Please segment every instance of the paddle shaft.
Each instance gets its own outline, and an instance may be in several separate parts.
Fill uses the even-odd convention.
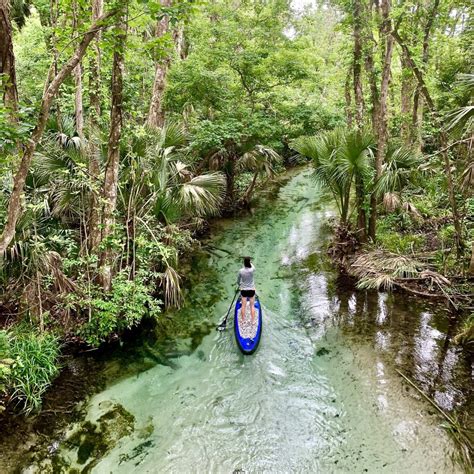
[[[226,327],[227,320],[234,303],[237,295],[239,292],[239,288],[237,288],[234,295],[233,299],[227,313],[225,318],[223,322],[218,326],[224,328]]]

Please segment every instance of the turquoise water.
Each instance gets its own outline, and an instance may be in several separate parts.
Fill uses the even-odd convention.
[[[251,217],[218,222],[208,243],[213,250],[195,258],[193,285],[187,300],[195,303],[172,316],[182,324],[204,328],[199,336],[155,342],[150,351],[164,360],[154,364],[138,347],[135,354],[128,351],[110,362],[110,371],[117,375],[106,388],[86,401],[81,419],[70,425],[64,436],[51,445],[51,454],[31,466],[42,472],[53,465],[99,473],[180,473],[395,472],[457,472],[450,459],[454,448],[431,407],[401,380],[394,367],[399,367],[418,381],[446,410],[464,402],[462,392],[452,380],[455,372],[468,370],[458,352],[445,341],[449,330],[443,313],[403,296],[357,292],[338,281],[327,260],[325,246],[328,237],[327,220],[335,213],[330,203],[313,184],[307,170],[290,179],[275,198],[262,205]],[[264,326],[261,344],[254,356],[242,356],[234,343],[232,326],[222,334],[211,329],[226,313],[242,255],[254,256],[258,294],[263,305]]]

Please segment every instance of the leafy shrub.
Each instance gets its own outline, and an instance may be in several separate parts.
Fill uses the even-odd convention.
[[[111,293],[105,296],[96,296],[90,300],[91,312],[91,319],[79,329],[79,335],[90,345],[96,347],[109,338],[112,334],[119,333],[136,325],[145,317],[157,317],[160,312],[160,301],[155,299],[152,295],[150,287],[146,283],[144,278],[139,273],[135,280],[128,280],[126,272],[121,272],[115,277]]]
[[[385,231],[377,234],[378,241],[383,248],[391,252],[398,253],[409,253],[421,249],[426,239],[422,235],[414,234],[402,234],[395,232]]]

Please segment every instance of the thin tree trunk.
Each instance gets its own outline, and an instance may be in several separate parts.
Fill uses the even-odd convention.
[[[73,75],[75,84],[75,118],[76,130],[79,137],[83,140],[84,136],[84,125],[83,104],[82,81],[82,66],[80,61],[73,71]],[[78,4],[76,0],[73,5],[73,35],[78,31],[79,21]]]
[[[50,46],[52,51],[53,57],[53,72],[55,77],[58,73],[58,67],[59,53],[57,47],[56,28],[57,30],[57,20],[59,12],[59,0],[50,0],[50,24],[52,32],[50,38]],[[60,98],[60,89],[58,88],[56,95],[56,102],[55,100],[57,122],[59,131],[62,132],[62,124]]]
[[[473,240],[471,247],[471,257],[469,269],[468,271],[470,275],[474,276],[474,242]]]
[[[225,145],[228,151],[227,152],[226,162],[224,166],[224,171],[226,179],[226,195],[224,204],[224,208],[229,211],[233,210],[235,206],[235,172],[237,157],[237,152],[235,143],[233,141],[229,141]]]
[[[89,113],[90,115],[90,120],[92,125],[97,126],[99,122],[101,111],[100,77],[100,61],[101,57],[100,44],[101,32],[99,31],[93,43],[93,53],[90,58],[89,65],[89,87],[90,85],[89,97],[91,109]],[[92,20],[93,22],[103,14],[103,0],[93,0],[92,9]]]
[[[364,34],[365,45],[364,52],[364,64],[370,89],[372,109],[371,110],[371,116],[372,130],[375,137],[377,133],[377,123],[379,111],[379,94],[377,82],[378,82],[376,69],[374,63],[374,58],[373,45],[376,44],[371,27],[372,21],[372,2],[368,2],[370,3],[364,11],[364,15],[366,19],[365,23]]]
[[[361,22],[361,0],[354,0],[353,19],[353,32],[354,40],[353,63],[353,80],[355,109],[355,117],[356,125],[360,130],[363,126],[364,104],[361,72],[362,56],[362,39],[361,35],[362,31]]]
[[[82,67],[79,63],[73,71],[74,80],[75,84],[75,114],[76,130],[78,135],[82,140],[84,137],[84,122],[83,107],[82,84]]]
[[[409,146],[413,144],[414,133],[412,123],[413,110],[412,105],[414,102],[414,95],[416,84],[413,79],[410,68],[404,55],[402,54],[400,58],[402,69],[402,76],[400,93],[401,113],[402,116],[401,133],[402,138],[405,144]]]
[[[413,137],[415,142],[420,150],[422,146],[421,125],[423,118],[423,97],[419,87],[419,85],[415,92],[413,102],[413,113],[412,117]],[[429,42],[434,21],[437,15],[440,2],[440,0],[434,0],[433,6],[424,28],[422,62],[422,68],[425,73],[428,65],[429,57]]]
[[[120,156],[120,142],[122,130],[123,102],[123,85],[124,53],[126,37],[126,22],[124,14],[122,13],[116,25],[116,31],[113,60],[112,77],[112,98],[110,122],[110,130],[108,142],[108,151],[103,190],[104,206],[102,220],[103,228],[101,241],[104,241],[112,235],[114,230],[118,183]],[[112,276],[114,252],[110,245],[106,242],[106,246],[101,256],[101,277],[104,290],[110,291],[112,284]]]
[[[351,76],[350,71],[347,75],[345,83],[345,101],[346,107],[345,105],[346,122],[349,129],[351,129],[353,125],[352,103],[351,90]],[[352,69],[352,66],[349,68]]]
[[[117,13],[113,10],[100,17],[82,37],[83,38],[73,54],[60,70],[50,83],[42,99],[39,113],[36,125],[33,130],[30,138],[23,152],[19,167],[14,178],[13,188],[8,204],[6,224],[0,237],[0,256],[4,253],[15,235],[15,229],[17,221],[21,214],[22,207],[21,203],[25,182],[29,169],[33,155],[44,131],[52,102],[60,86],[66,78],[78,64],[84,55],[90,43],[96,34],[103,26],[103,21]]]
[[[101,33],[99,30],[93,44],[93,51],[89,63],[89,98],[90,102],[89,119],[92,134],[94,135],[99,127],[101,111],[100,76],[100,39]],[[89,234],[88,249],[93,252],[95,252],[100,242],[101,234],[99,223],[100,223],[99,204],[99,192],[93,189],[90,194]],[[90,148],[88,153],[89,161],[88,165],[90,178],[93,180],[93,185],[98,184],[100,173],[100,147],[92,136],[88,144]],[[93,22],[103,14],[103,0],[93,0],[92,9],[92,20]]]
[[[382,36],[380,41],[383,42],[384,55],[383,57],[382,80],[380,90],[379,112],[377,126],[377,148],[375,160],[375,182],[379,179],[382,174],[382,167],[385,156],[387,141],[387,124],[388,120],[387,107],[389,89],[391,74],[391,67],[394,39],[391,33],[392,27],[390,17],[390,0],[381,0],[382,21],[381,30]],[[369,225],[369,235],[372,240],[375,240],[376,236],[377,206],[378,201],[376,193],[374,191],[371,196],[371,211]]]
[[[357,231],[358,237],[361,242],[367,242],[367,219],[366,212],[364,208],[364,184],[361,178],[356,176],[355,182],[356,190],[356,194],[357,218]]]
[[[228,164],[226,171],[225,169],[226,183],[226,191],[225,208],[230,211],[234,208],[235,202],[234,196],[235,192],[234,193],[235,183],[235,162],[234,158],[230,158]]]
[[[158,128],[163,127],[165,119],[165,114],[162,101],[166,80],[166,76],[170,61],[169,55],[167,57],[156,62],[155,67],[155,76],[153,85],[152,96],[147,121],[147,125],[151,127]],[[169,27],[169,18],[166,14],[158,21],[156,29],[156,37],[160,38],[167,34]],[[161,5],[168,8],[171,4],[171,0],[161,0]]]
[[[187,48],[186,40],[184,30],[184,26],[180,24],[173,31],[173,38],[176,52],[178,57],[182,60],[186,59],[187,55],[188,55]]]
[[[379,112],[379,95],[377,83],[377,77],[374,65],[373,57],[372,52],[366,52],[365,67],[368,77],[370,87],[372,108],[371,115],[372,130],[375,136],[376,135],[377,127],[377,123]]]
[[[442,154],[444,163],[444,167],[447,179],[448,189],[448,195],[453,217],[453,222],[455,229],[455,241],[457,252],[457,256],[461,257],[464,246],[462,234],[461,219],[459,213],[455,195],[454,185],[454,181],[451,168],[451,161],[449,157],[448,146],[448,140],[445,132],[442,128],[443,124],[438,116],[438,122],[441,129],[440,136],[440,145],[443,151]]]
[[[12,32],[12,27],[10,19],[10,0],[0,0],[0,78],[1,82],[0,86],[3,91],[3,101],[5,106],[9,111],[11,119],[13,123],[17,123],[18,101],[18,97],[15,68],[15,61],[13,49]]]
[[[255,187],[258,175],[258,171],[256,171],[250,184],[245,193],[243,201],[247,204],[250,200],[252,194]]]

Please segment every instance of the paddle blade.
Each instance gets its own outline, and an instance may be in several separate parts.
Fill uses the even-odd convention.
[[[221,332],[226,330],[226,324],[223,323],[216,327],[216,330]]]

